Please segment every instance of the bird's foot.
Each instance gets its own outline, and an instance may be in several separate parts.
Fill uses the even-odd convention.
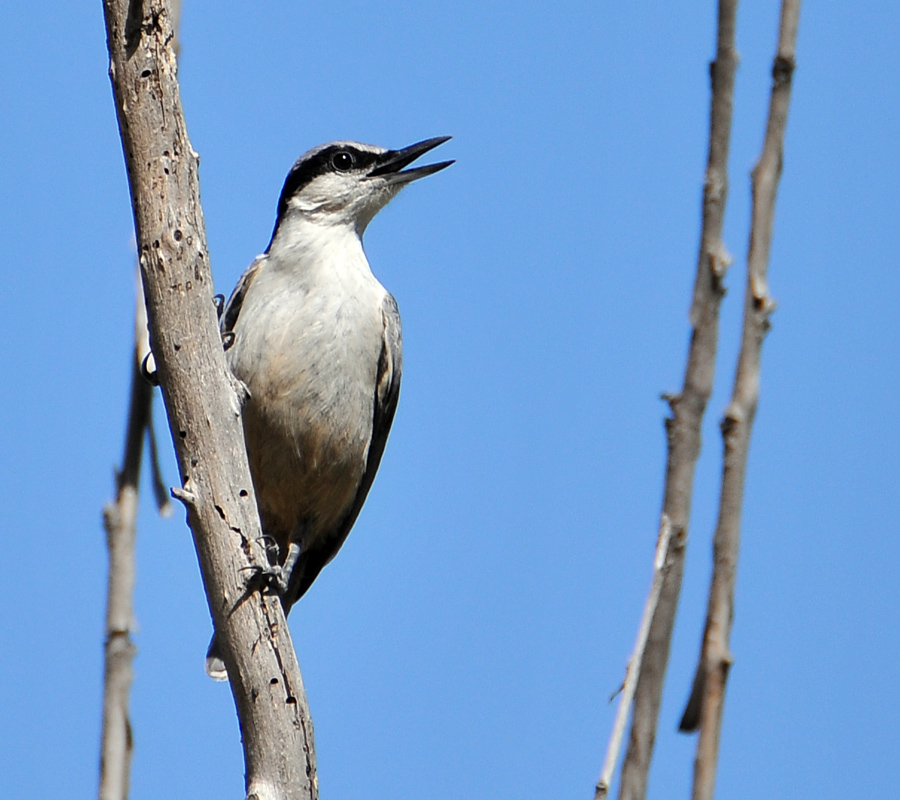
[[[281,565],[268,565],[264,566],[255,564],[244,568],[248,572],[247,585],[249,590],[258,590],[264,593],[275,593],[282,597],[287,592],[287,578]]]
[[[271,537],[262,537],[266,542],[266,552],[270,563],[264,566],[256,564],[244,568],[250,573],[248,577],[248,588],[263,591],[273,592],[282,597],[286,595],[292,571],[299,557],[300,551],[299,545],[292,542],[289,546],[287,556],[283,564],[277,564],[279,548]]]

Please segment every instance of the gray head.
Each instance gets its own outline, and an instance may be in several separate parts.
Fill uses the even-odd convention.
[[[348,141],[331,142],[312,149],[299,158],[288,173],[279,201],[273,240],[280,224],[293,215],[298,214],[323,224],[352,225],[361,235],[372,218],[408,183],[441,170],[455,162],[447,161],[411,169],[403,169],[420,156],[451,138],[445,136],[429,139],[399,150],[389,150],[381,147]]]

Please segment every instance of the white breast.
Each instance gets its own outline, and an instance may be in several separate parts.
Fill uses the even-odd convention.
[[[251,395],[244,410],[245,434],[261,510],[276,526],[293,528],[299,518],[316,519],[315,528],[324,528],[342,516],[353,499],[363,473],[371,439],[377,369],[383,343],[382,303],[386,292],[371,273],[357,235],[342,236],[308,236],[279,249],[279,259],[267,258],[248,288],[234,329],[235,343],[226,353],[233,373],[248,386]]]

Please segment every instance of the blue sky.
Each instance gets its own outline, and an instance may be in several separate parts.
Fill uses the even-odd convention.
[[[621,681],[649,581],[664,466],[663,393],[680,387],[686,348],[708,122],[707,64],[714,49],[714,3],[519,3],[514,13],[486,4],[218,4],[185,0],[182,27],[181,87],[191,140],[201,157],[202,197],[217,288],[225,293],[269,239],[280,186],[293,159],[314,144],[345,137],[396,148],[434,135],[454,135],[438,152],[455,166],[408,189],[371,224],[365,243],[375,273],[397,298],[404,321],[404,381],[400,407],[378,480],[349,542],[290,617],[315,722],[323,798],[587,798],[599,773],[614,710],[606,701]],[[778,309],[764,349],[761,403],[751,446],[735,624],[719,777],[719,796],[800,798],[894,795],[900,704],[895,674],[900,652],[898,521],[898,185],[900,14],[892,3],[806,3],[801,17],[798,60],[769,276]],[[2,253],[0,484],[6,578],[0,589],[0,775],[10,797],[90,797],[96,786],[106,561],[100,517],[122,451],[133,306],[132,219],[109,82],[101,3],[11,2],[0,25],[0,246]],[[243,772],[238,729],[229,690],[206,679],[201,665],[211,625],[183,512],[159,521],[145,491],[139,533],[132,796],[242,796]],[[650,787],[651,797],[687,797],[695,740],[674,732],[690,686],[702,625],[721,455],[717,424],[730,392],[737,346],[749,206],[749,174],[761,146],[779,6],[769,0],[742,4],[726,244],[735,258],[723,311],[720,357],[698,470],[687,568]],[[168,432],[156,406],[167,483],[178,482]]]

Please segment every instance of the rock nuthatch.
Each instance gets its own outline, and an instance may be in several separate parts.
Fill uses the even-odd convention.
[[[250,391],[242,412],[245,440],[264,536],[272,544],[268,576],[281,595],[286,614],[341,548],[363,505],[379,465],[398,402],[402,364],[400,319],[395,301],[372,274],[362,244],[363,233],[374,216],[408,183],[450,166],[452,160],[405,170],[418,157],[451,137],[437,137],[397,150],[343,141],[322,145],[301,156],[290,170],[280,196],[274,232],[266,252],[255,259],[239,281],[223,311],[219,326],[229,346],[225,355],[232,372]],[[214,636],[207,655],[207,673],[219,680],[228,678]]]

